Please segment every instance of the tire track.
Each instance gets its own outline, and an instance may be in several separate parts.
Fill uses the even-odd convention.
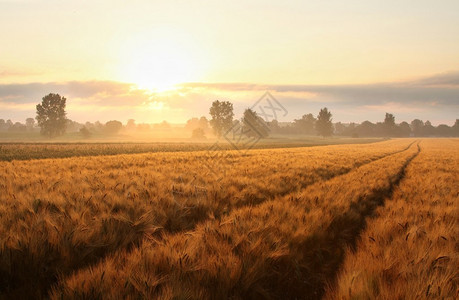
[[[109,247],[105,249],[101,248],[97,250],[97,254],[88,259],[86,263],[74,268],[70,268],[60,273],[63,275],[78,271],[78,270],[95,265],[110,255],[120,250],[129,250],[139,244],[143,238],[143,235],[139,235],[134,240],[130,242],[124,247],[118,248],[114,251],[110,251]],[[369,164],[382,159],[408,150],[415,142],[412,142],[406,147],[402,149],[370,159],[354,165],[354,167],[343,170],[345,171],[332,174],[326,174],[318,180],[311,183],[312,182],[306,184],[302,183],[297,190],[293,192],[296,193],[300,190],[319,181],[327,181],[333,178],[347,174],[359,167]],[[250,205],[255,206],[262,204],[262,203],[273,199],[277,197],[284,197],[292,192],[284,192],[286,193],[277,194],[267,197],[261,199],[257,202],[249,201],[243,201],[232,207],[231,207],[230,211],[234,209]],[[45,291],[57,281],[56,274],[52,274],[49,278],[45,278],[44,281],[43,286],[40,287],[42,296],[44,295]],[[209,219],[207,216],[206,218],[193,219],[193,228]],[[224,215],[220,214],[215,217],[218,221]],[[165,232],[170,233],[169,231],[165,230]],[[161,238],[160,234],[157,238]]]
[[[413,141],[405,148],[376,157],[365,162],[357,163],[351,168],[346,169],[341,172],[327,174],[324,169],[324,174],[321,178],[321,180],[319,180],[307,183],[301,181],[300,184],[295,191],[288,191],[272,195],[271,197],[266,197],[254,198],[248,201],[242,201],[237,203],[230,208],[230,211],[234,209],[242,208],[242,207],[250,205],[254,206],[259,205],[267,201],[272,200],[277,197],[283,197],[293,193],[296,193],[320,181],[326,182],[336,177],[345,175],[360,167],[364,166],[388,157],[407,151],[416,141]],[[215,214],[216,219],[220,219],[221,215]]]
[[[251,206],[253,209],[265,203],[276,198],[288,197],[289,194],[296,194],[300,191],[318,182],[326,182],[337,177],[345,175],[361,167],[389,157],[409,150],[416,141],[413,141],[403,148],[399,150],[384,154],[360,163],[355,164],[354,167],[346,169],[345,171],[331,174],[326,174],[318,180],[306,184],[302,183],[295,191],[274,194],[269,197],[264,197],[257,200],[251,199],[251,201],[242,201],[228,208],[227,213],[230,213],[235,210],[242,209],[247,206]],[[189,222],[193,222],[193,227],[180,230],[169,231],[165,229],[164,233],[169,234],[179,234],[185,230],[189,230],[191,231],[199,225],[209,220],[209,217],[196,219],[198,218],[191,217]],[[101,261],[102,261],[108,256],[112,255],[115,252],[109,252],[93,263],[85,265],[73,270],[73,272],[77,272],[80,270],[96,265]],[[214,217],[216,221],[220,221],[225,215],[220,212],[214,212]],[[137,241],[129,246],[128,252],[132,251],[133,246],[137,245],[141,241]],[[164,239],[163,234],[155,237],[158,241]],[[119,250],[127,250],[125,249],[118,249],[115,253]]]
[[[311,231],[305,231],[306,236],[302,235],[294,237],[297,223],[287,221],[287,227],[292,228],[278,243],[285,246],[277,258],[264,258],[263,253],[256,252],[260,245],[251,249],[249,240],[261,244],[277,230],[279,223],[270,223],[268,228],[263,223],[263,219],[271,214],[289,216],[286,220],[292,220],[296,210],[302,211],[301,206],[308,205],[308,201],[298,202],[285,210],[282,207],[283,198],[278,198],[276,209],[266,203],[263,209],[254,207],[234,213],[225,223],[209,222],[207,226],[199,228],[182,242],[185,238],[184,234],[168,236],[168,240],[176,241],[185,254],[183,263],[190,264],[187,268],[203,267],[207,259],[192,251],[195,242],[212,248],[219,256],[219,247],[214,249],[214,245],[220,243],[224,246],[234,247],[230,254],[242,259],[243,274],[234,282],[226,295],[240,296],[244,299],[250,298],[269,297],[275,299],[318,299],[322,297],[325,285],[336,273],[344,257],[344,249],[355,241],[363,228],[366,219],[377,206],[382,204],[386,196],[390,195],[403,177],[405,169],[420,150],[419,146],[416,152],[411,148],[409,153],[393,160],[397,163],[391,167],[389,173],[384,174],[384,181],[380,183],[376,181],[380,175],[369,175],[372,179],[364,182],[375,182],[376,186],[366,194],[364,184],[351,204],[341,206],[348,211],[341,214],[337,211],[335,217],[314,227]],[[171,275],[172,287],[182,279],[182,260],[175,262],[172,249],[176,249],[176,244],[164,242],[156,246],[146,246],[148,250],[137,250],[127,255],[126,262],[131,254],[134,261],[142,251],[165,252],[170,270],[180,270]],[[219,277],[213,278],[212,285],[197,273],[192,273],[186,280],[191,287],[204,285],[210,289],[219,283]],[[225,252],[213,267],[231,270],[232,267],[226,265]],[[147,261],[140,264],[153,272],[160,261],[151,260],[149,267]],[[88,295],[99,288],[99,280],[93,282]],[[60,287],[54,290],[58,293],[65,291],[65,278]],[[82,277],[86,280],[89,270],[83,270]],[[365,175],[371,167],[356,172]],[[315,210],[318,212],[330,206],[326,205]],[[386,162],[376,165],[384,168]],[[327,196],[326,200],[333,200],[332,196]],[[226,229],[221,232],[220,227],[224,225]],[[102,277],[104,273],[95,275],[95,277]],[[349,177],[346,182],[353,184]],[[104,270],[99,265],[98,270]],[[205,242],[211,240],[210,245]],[[189,254],[193,258],[186,258]]]
[[[372,218],[377,207],[383,206],[386,200],[391,198],[396,188],[398,187],[405,176],[406,169],[413,159],[417,157],[421,151],[420,142],[417,142],[417,152],[408,158],[398,173],[393,175],[390,182],[389,188],[383,188],[372,190],[370,194],[360,197],[356,202],[352,203],[348,210],[334,219],[324,232],[318,233],[305,242],[304,246],[308,249],[313,248],[317,250],[311,253],[312,268],[316,272],[307,274],[306,279],[309,288],[303,289],[309,292],[303,295],[305,299],[320,299],[323,297],[325,290],[327,284],[334,284],[336,280],[337,274],[345,258],[345,252],[347,248],[355,249],[357,241],[361,233],[365,228],[367,218]],[[314,260],[314,257],[322,257],[320,262]],[[317,277],[317,272],[321,275]]]

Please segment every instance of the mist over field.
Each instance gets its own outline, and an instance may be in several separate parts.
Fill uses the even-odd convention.
[[[0,1],[0,299],[457,299],[459,295],[459,55],[459,1],[332,1],[317,2],[264,0],[220,2],[203,0],[191,1],[112,0],[78,1],[39,0]]]

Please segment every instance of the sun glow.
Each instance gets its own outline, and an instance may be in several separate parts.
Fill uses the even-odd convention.
[[[192,41],[189,37],[169,31],[154,32],[150,34],[140,34],[137,36],[131,37],[125,46],[121,48],[121,55],[119,71],[120,80],[134,83],[139,88],[157,92],[161,92],[174,89],[175,85],[185,82],[198,80],[202,72],[202,62],[199,58],[199,53]]]
[[[164,102],[158,101],[151,101],[144,103],[144,104],[148,110],[163,110],[165,106],[164,107]]]

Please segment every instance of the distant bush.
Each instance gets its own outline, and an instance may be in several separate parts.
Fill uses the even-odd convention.
[[[123,126],[121,122],[119,121],[114,120],[107,122],[105,125],[105,132],[109,134],[116,134],[121,130]]]
[[[197,128],[192,131],[192,138],[195,139],[206,139],[205,133],[203,129],[201,128]]]
[[[80,134],[85,138],[89,138],[92,134],[86,127],[82,127],[79,131]]]

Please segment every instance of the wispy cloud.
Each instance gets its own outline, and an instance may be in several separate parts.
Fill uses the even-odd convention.
[[[166,119],[176,122],[183,122],[193,116],[207,115],[211,102],[216,99],[229,100],[234,103],[236,115],[241,114],[244,108],[251,106],[267,89],[290,111],[285,120],[291,120],[309,112],[315,113],[322,107],[327,106],[333,111],[335,121],[378,121],[382,119],[383,113],[387,111],[395,114],[399,121],[417,118],[429,119],[433,122],[452,122],[458,117],[459,105],[459,72],[451,72],[410,81],[359,85],[272,85],[249,83],[187,83],[179,85],[176,90],[160,93],[155,93],[137,88],[133,84],[109,81],[75,81],[56,83],[0,84],[0,118],[15,118],[16,112],[21,119],[26,113],[33,116],[35,107],[43,96],[51,92],[63,95],[68,99],[69,116],[79,121],[134,118],[146,122],[156,122]]]
[[[211,89],[225,91],[229,91],[256,90],[261,91],[268,90],[276,93],[289,94],[298,94],[304,96],[304,93],[309,93],[309,101],[315,101],[311,98],[319,98],[330,103],[341,103],[351,105],[349,106],[389,103],[397,102],[403,104],[428,105],[433,102],[442,105],[449,106],[447,105],[457,106],[459,101],[459,72],[452,72],[437,75],[413,81],[356,85],[266,85],[239,83],[189,83],[182,85],[185,89]]]
[[[417,80],[411,82],[411,84],[420,86],[433,87],[459,87],[459,72],[445,72],[447,73],[438,74],[430,77],[424,78]]]

